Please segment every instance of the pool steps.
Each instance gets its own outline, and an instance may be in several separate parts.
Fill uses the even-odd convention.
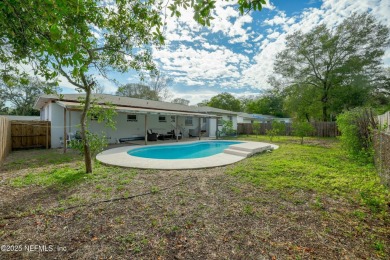
[[[243,144],[239,144],[228,146],[230,147],[226,149],[225,148],[224,153],[235,155],[243,157],[248,157],[254,154],[266,151],[267,150],[271,150],[274,148],[270,145],[265,143],[258,143],[255,146],[251,143],[241,143]],[[258,145],[261,144],[260,146]]]

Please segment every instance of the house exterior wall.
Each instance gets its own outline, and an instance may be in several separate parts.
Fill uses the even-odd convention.
[[[104,123],[99,123],[96,121],[88,119],[89,128],[93,133],[100,134],[104,132],[108,140],[108,143],[117,143],[120,138],[125,138],[145,135],[145,114],[137,114],[137,121],[127,121],[127,113],[118,113],[114,118],[116,125],[116,129],[113,129],[104,125]],[[56,148],[63,147],[64,125],[64,108],[55,103],[50,103],[41,109],[45,114],[40,118],[51,121],[51,144],[52,148]],[[175,129],[176,124],[170,115],[166,115],[166,122],[159,122],[159,115],[155,114],[148,114],[147,127],[154,132],[161,134],[165,134],[170,131]],[[66,111],[66,133],[75,133],[80,130],[81,111]],[[181,116],[178,116],[178,132],[182,132],[183,137],[189,137],[189,130],[192,129],[198,130],[199,122],[197,117],[192,117],[192,125],[185,125],[185,117]],[[201,119],[201,129],[206,128],[206,134],[202,136],[208,136],[215,137],[216,119],[207,119],[205,124]]]
[[[237,123],[252,123],[252,121],[253,119],[241,117],[242,116],[238,116],[236,117],[237,119]]]
[[[209,120],[209,137],[211,137],[215,138],[216,136],[217,124],[216,126],[217,122],[217,119],[215,118],[211,118],[207,120]]]

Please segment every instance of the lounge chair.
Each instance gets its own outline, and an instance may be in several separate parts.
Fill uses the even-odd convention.
[[[151,129],[150,128],[147,132],[147,140],[150,141],[157,141],[158,137],[158,134],[157,133],[153,133]]]

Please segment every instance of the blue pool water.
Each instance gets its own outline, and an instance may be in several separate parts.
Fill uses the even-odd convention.
[[[230,145],[242,143],[237,141],[210,141],[208,142],[201,142],[188,144],[172,145],[154,146],[138,148],[128,151],[127,153],[132,156],[147,158],[158,159],[189,159],[206,157],[221,153]]]

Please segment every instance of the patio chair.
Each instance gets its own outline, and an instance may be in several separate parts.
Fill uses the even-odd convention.
[[[182,139],[182,134],[181,131],[178,135],[177,133],[177,136],[179,140]],[[172,132],[174,140],[175,138],[176,140],[176,135],[175,130],[170,131]]]
[[[147,132],[147,140],[150,141],[157,141],[158,137],[158,134],[157,133],[153,133],[151,129],[150,128]]]

